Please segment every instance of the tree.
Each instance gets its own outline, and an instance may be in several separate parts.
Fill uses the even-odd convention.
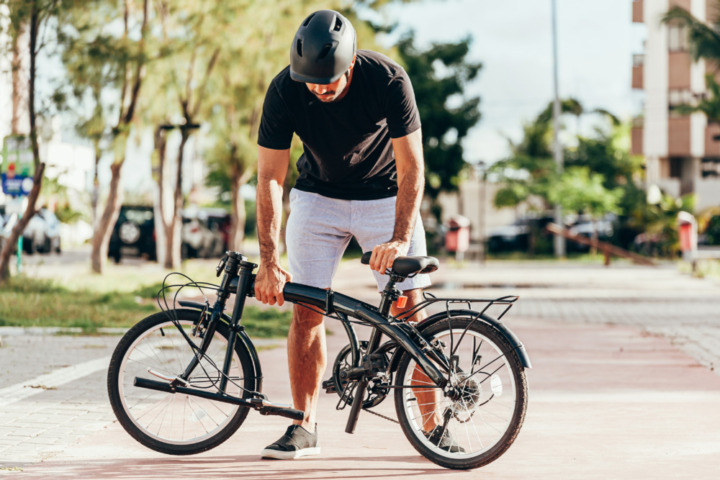
[[[687,10],[679,6],[674,6],[668,10],[661,20],[663,23],[683,26],[686,30],[692,57],[696,61],[702,58],[708,60],[716,66],[720,66],[720,16],[716,15],[712,24],[708,24],[701,21],[695,17]],[[716,4],[720,10],[720,0]]]
[[[41,190],[45,164],[40,158],[38,143],[38,129],[37,122],[38,118],[37,91],[36,83],[38,71],[37,64],[38,55],[46,44],[43,40],[49,21],[57,15],[58,0],[7,0],[8,13],[10,18],[9,31],[14,59],[21,48],[20,43],[26,28],[27,34],[29,63],[27,91],[29,126],[29,136],[32,149],[34,168],[33,185],[28,197],[27,206],[21,218],[13,228],[9,237],[0,250],[0,282],[5,282],[9,277],[9,259],[15,245],[32,217],[36,212],[36,204]],[[12,114],[13,121],[11,126],[16,129],[20,128],[18,120],[20,116],[16,110]],[[13,81],[13,88],[21,88],[21,81]],[[13,102],[13,108],[20,108],[20,102]],[[14,92],[12,98],[17,98]]]
[[[462,142],[468,132],[482,118],[479,109],[480,97],[467,97],[465,93],[466,85],[477,77],[482,65],[467,60],[471,41],[469,37],[455,43],[438,43],[423,51],[418,50],[414,44],[414,32],[401,39],[397,47],[400,59],[411,79],[422,123],[423,144],[426,172],[426,182],[425,193],[434,201],[441,191],[456,191],[459,185],[460,175],[465,166],[464,153]]]
[[[581,212],[590,216],[594,225],[593,237],[596,241],[598,236],[597,227],[597,221],[612,213],[616,214],[620,213],[619,203],[623,192],[620,188],[609,189],[604,186],[605,178],[600,173],[595,173],[588,167],[576,167],[567,168],[561,175],[558,181],[549,192],[549,200],[555,204],[561,205],[565,211]]]
[[[561,200],[566,209],[578,212],[585,211],[597,217],[605,213],[622,213],[629,218],[642,218],[642,209],[646,208],[645,193],[637,184],[642,178],[642,159],[631,157],[625,140],[629,134],[628,127],[619,123],[615,116],[603,109],[595,109],[588,112],[575,100],[569,99],[562,102],[562,112],[576,116],[588,114],[598,115],[606,121],[603,127],[596,127],[590,136],[577,135],[564,150],[566,173],[558,175],[551,151],[552,134],[551,105],[542,111],[534,121],[524,125],[524,134],[520,142],[511,142],[511,155],[492,166],[491,171],[501,185],[493,202],[499,207],[516,207],[522,204],[541,210],[548,210],[552,204]],[[642,229],[641,224],[630,225],[626,224],[617,229],[615,241],[625,248]],[[589,194],[587,198],[582,197],[582,193]]]
[[[181,213],[184,206],[183,185],[183,173],[185,148],[191,135],[199,126],[200,118],[207,116],[206,102],[209,80],[224,46],[217,36],[217,32],[226,30],[232,25],[235,15],[226,14],[236,12],[240,6],[235,5],[233,10],[225,6],[225,2],[197,2],[193,1],[175,2],[160,1],[158,7],[161,36],[159,49],[166,52],[162,60],[153,64],[154,74],[149,86],[151,90],[145,108],[155,128],[155,158],[158,174],[158,189],[160,221],[164,230],[165,246],[164,267],[171,269],[178,268],[181,256],[180,230],[181,226]],[[165,134],[176,127],[180,133],[180,141],[175,162],[173,201],[170,207],[170,219],[167,220],[164,190],[167,139]],[[167,98],[168,102],[156,102],[157,98]],[[179,119],[179,123],[172,124],[173,118]]]
[[[68,0],[59,23],[61,40],[66,51],[66,58],[79,57],[85,61],[66,65],[69,82],[75,89],[98,88],[102,89],[101,98],[105,95],[114,97],[113,120],[108,120],[111,134],[111,149],[113,157],[109,190],[103,212],[96,225],[92,241],[91,266],[93,272],[102,273],[107,256],[109,239],[121,206],[123,193],[120,187],[127,143],[132,125],[136,118],[138,103],[147,65],[153,58],[150,34],[150,0],[143,0],[137,3],[125,0],[119,5],[115,1]],[[118,28],[107,28],[108,24],[117,24]],[[87,70],[93,68],[93,75],[88,75]]]

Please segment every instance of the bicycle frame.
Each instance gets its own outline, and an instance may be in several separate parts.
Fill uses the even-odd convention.
[[[235,343],[243,330],[241,321],[247,297],[254,297],[254,269],[258,266],[237,252],[227,252],[216,269],[218,275],[225,270],[209,320],[203,315],[197,328],[206,327],[201,344],[182,375],[173,379],[165,378],[166,383],[137,377],[135,381],[135,386],[175,393],[183,393],[253,408],[264,414],[280,415],[302,421],[304,413],[286,406],[270,403],[265,395],[259,392],[252,392],[256,398],[247,400],[225,394]],[[399,292],[393,285],[402,278],[391,275],[390,281],[382,294],[380,306],[376,307],[346,295],[333,291],[290,282],[286,284],[283,291],[284,299],[288,302],[320,310],[325,315],[339,314],[353,346],[353,357],[356,357],[357,338],[346,316],[357,318],[371,326],[372,331],[367,348],[368,353],[379,351],[391,344],[410,355],[435,385],[427,388],[439,388],[447,395],[453,395],[443,372],[451,372],[450,361],[437,351],[421,336],[419,331],[389,316],[390,305]],[[239,335],[229,335],[218,392],[214,393],[187,386],[187,380],[207,350],[213,337],[217,324],[223,317],[227,321],[230,331]],[[363,401],[354,401],[352,406],[345,432],[353,433]],[[366,370],[359,369],[355,398],[362,398],[369,381]],[[222,313],[231,293],[236,294],[232,315],[229,319]],[[181,301],[181,305],[206,311],[210,305],[191,302]],[[454,301],[447,299],[425,299],[424,307],[436,301]],[[380,343],[382,335],[387,335],[391,341],[381,347]],[[194,344],[185,331],[178,327],[188,342]],[[248,338],[244,343],[250,345],[251,355],[256,355]],[[523,356],[524,350],[521,344],[515,344]],[[409,315],[425,307],[416,308]],[[462,302],[470,302],[474,300],[458,300]]]

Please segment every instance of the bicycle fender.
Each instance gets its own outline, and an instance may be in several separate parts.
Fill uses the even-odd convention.
[[[494,328],[513,348],[517,353],[521,363],[524,368],[533,368],[526,350],[519,338],[501,322],[485,315],[480,315],[478,320]],[[477,316],[479,312],[468,310],[452,310],[437,313],[429,317],[419,324],[417,327],[421,332],[450,315],[451,316]],[[390,371],[396,371],[401,356],[402,350],[396,350],[391,361],[390,367]]]
[[[262,382],[263,378],[260,361],[253,343],[247,334],[244,330],[239,330],[237,333],[238,337],[245,347],[250,355],[253,364],[254,374],[257,383],[255,391],[262,392]],[[184,307],[197,310],[202,310],[205,308],[205,304],[199,302],[184,300],[179,300],[178,303]],[[231,317],[223,312],[220,317],[228,324],[231,322]]]

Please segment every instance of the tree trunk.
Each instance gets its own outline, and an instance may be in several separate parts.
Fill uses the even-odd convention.
[[[98,139],[93,140],[94,146],[94,158],[93,181],[93,185],[91,195],[92,223],[93,231],[95,231],[97,226],[98,216],[99,197],[100,193],[98,171],[99,173],[99,164],[102,153],[100,147],[100,140]]]
[[[231,180],[232,203],[231,218],[228,249],[232,251],[242,251],[246,218],[247,218],[244,200],[240,193],[240,187],[248,181],[249,177],[248,172],[243,172],[239,166],[234,162],[232,167]]]
[[[28,196],[28,201],[27,206],[22,216],[12,230],[9,237],[0,250],[0,284],[5,283],[10,275],[9,265],[10,263],[10,257],[13,252],[14,247],[27,226],[30,220],[36,212],[35,206],[40,193],[45,164],[41,162],[39,166],[36,170],[34,177],[34,184]]]
[[[158,218],[156,221],[156,228],[162,228],[164,245],[161,252],[160,244],[158,243],[156,252],[157,258],[165,264],[167,256],[171,250],[167,246],[167,232],[168,226],[165,215],[166,207],[164,196],[165,196],[165,178],[167,137],[162,128],[158,127],[155,132],[154,143],[157,156],[157,174],[158,196]]]
[[[35,171],[33,179],[33,186],[28,196],[28,201],[25,211],[0,251],[0,283],[5,283],[10,276],[9,265],[10,256],[18,239],[23,232],[36,211],[35,207],[41,190],[45,164],[40,162],[36,123],[35,92],[37,45],[38,35],[40,24],[40,14],[37,3],[33,3],[30,15],[29,26],[29,61],[28,84],[28,109],[30,129],[30,133]],[[21,86],[19,79],[17,85],[13,84],[14,92],[16,87],[20,90]],[[14,103],[12,108],[20,110],[19,105]],[[14,47],[19,45],[18,39],[16,39]]]
[[[23,67],[23,57],[20,46],[22,38],[25,34],[26,30],[26,26],[24,23],[19,25],[18,30],[12,40],[11,48],[12,54],[11,67],[12,89],[12,99],[11,126],[11,133],[16,135],[20,133],[21,129],[20,123],[24,109],[23,110],[25,88],[23,86],[27,80],[23,78],[25,71]]]
[[[123,144],[116,150],[115,161],[111,166],[111,178],[108,196],[103,213],[99,220],[93,236],[91,256],[91,268],[94,273],[102,274],[107,257],[109,240],[118,217],[122,201],[123,193],[120,187],[122,168],[125,156],[125,143],[127,139],[127,134],[120,134],[115,141]]]
[[[181,141],[177,156],[175,183],[172,216],[169,225],[165,228],[166,238],[166,247],[165,268],[172,269],[177,269],[181,261],[181,233],[183,201],[182,189],[184,148],[189,138],[189,133],[181,128]]]

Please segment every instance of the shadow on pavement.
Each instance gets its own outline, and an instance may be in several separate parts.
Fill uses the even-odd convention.
[[[327,457],[290,461],[260,460],[256,454],[235,456],[195,457],[145,459],[127,458],[110,461],[98,460],[75,462],[50,462],[23,469],[22,478],[43,478],[64,479],[68,478],[107,479],[155,479],[182,478],[223,479],[238,477],[249,479],[282,479],[303,480],[349,478],[412,478],[418,475],[431,476],[447,476],[451,471],[431,464],[420,456],[378,456],[374,458],[350,458]]]

